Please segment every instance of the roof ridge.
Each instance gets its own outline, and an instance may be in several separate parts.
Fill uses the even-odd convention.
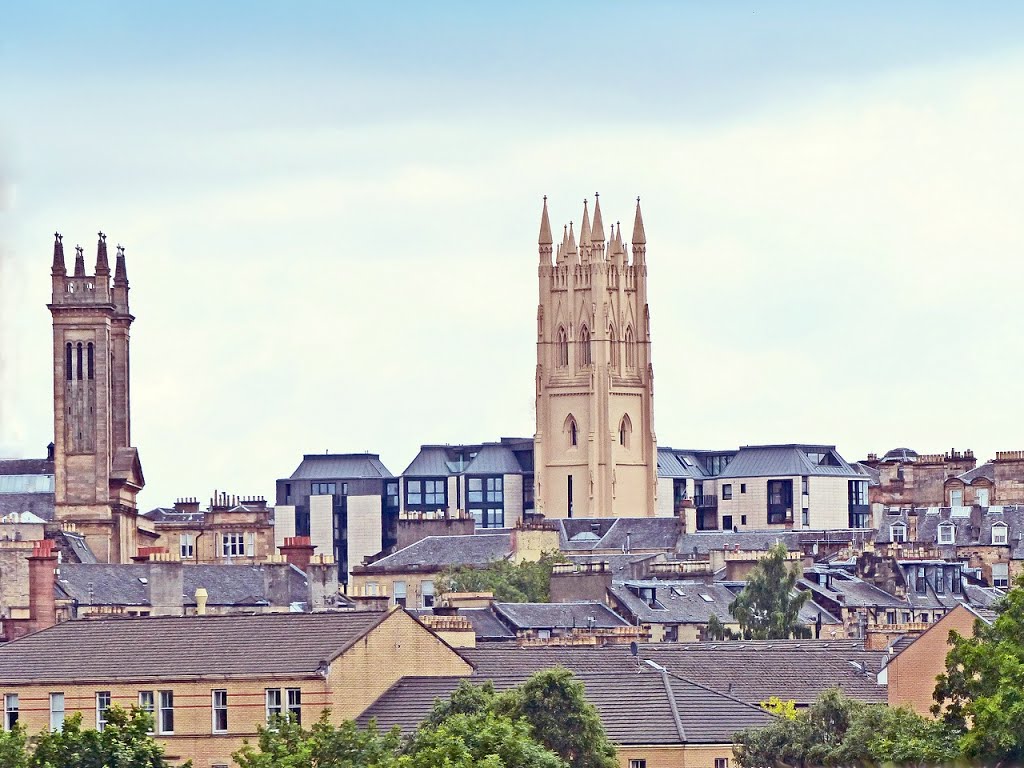
[[[664,667],[660,667],[662,682],[666,692],[670,708],[680,741],[685,744],[686,742],[686,734],[679,714],[678,707],[672,687],[668,672]]]

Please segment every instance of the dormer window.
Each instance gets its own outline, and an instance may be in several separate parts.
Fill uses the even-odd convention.
[[[991,540],[993,545],[1006,545],[1008,542],[1008,529],[1006,525],[1002,523],[997,523],[992,526],[991,531]]]
[[[893,543],[906,543],[906,526],[903,524],[896,524],[891,527],[891,539]]]
[[[950,545],[954,544],[955,538],[955,527],[950,524],[944,524],[939,526],[938,531],[938,543],[941,545]]]

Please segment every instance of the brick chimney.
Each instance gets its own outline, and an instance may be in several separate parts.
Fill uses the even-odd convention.
[[[309,565],[316,547],[312,545],[310,537],[306,536],[296,536],[294,537],[286,537],[283,544],[279,546],[280,553],[284,556],[287,561],[298,568],[305,573]]]
[[[30,633],[56,625],[56,605],[54,592],[56,576],[57,556],[53,551],[54,541],[45,539],[35,542],[32,553],[29,557],[29,613]]]

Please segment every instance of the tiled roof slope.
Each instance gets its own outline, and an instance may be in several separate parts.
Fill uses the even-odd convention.
[[[350,479],[373,478],[392,478],[392,474],[380,460],[378,454],[315,454],[305,455],[301,463],[291,475],[289,479]]]
[[[514,640],[516,636],[495,614],[491,608],[459,608],[458,616],[467,619],[472,626],[478,641],[501,641]],[[433,614],[432,609],[418,609],[409,611],[418,618]]]
[[[625,553],[654,550],[675,551],[682,532],[681,521],[677,518],[633,518],[622,517],[613,519],[563,519],[554,521],[559,526],[562,549],[567,551],[614,550]]]
[[[53,475],[55,472],[55,462],[45,459],[0,459],[0,475]]]
[[[749,726],[766,725],[772,718],[757,707],[671,674],[660,674],[645,665],[638,669],[578,674],[584,685],[586,698],[597,709],[609,738],[619,745],[664,745],[684,743],[729,743],[736,731]],[[382,729],[398,725],[404,733],[411,733],[427,715],[436,699],[447,698],[463,678],[450,677],[444,678],[407,677],[397,682],[356,720],[363,727],[373,718]],[[525,681],[529,674],[494,676],[490,678],[497,690],[506,690]],[[470,681],[482,682],[478,675]]]
[[[393,554],[371,563],[367,568],[382,569],[414,568],[429,570],[455,565],[485,565],[493,561],[506,559],[512,552],[511,534],[477,534],[475,535],[429,536]]]
[[[596,601],[581,601],[562,603],[494,603],[494,610],[507,624],[518,629],[591,627],[598,628],[609,628],[629,625],[626,621],[604,604]]]
[[[53,492],[47,493],[0,493],[0,516],[15,513],[29,512],[46,521],[53,521],[55,498]]]
[[[748,703],[757,704],[773,695],[802,704],[811,704],[827,687],[838,686],[849,696],[865,702],[885,703],[887,691],[875,681],[874,675],[881,667],[882,654],[855,653],[850,659],[850,651],[830,649],[827,643],[812,641],[777,646],[734,641],[730,643],[708,643],[692,644],[654,643],[641,646],[640,658],[655,661],[673,673],[691,680],[698,680],[714,689],[730,694]],[[459,651],[476,669],[475,675],[486,677],[501,674],[527,675],[535,671],[561,665],[580,673],[637,669],[637,660],[631,657],[628,647],[611,645],[600,648],[572,648],[562,647],[528,648],[498,644]]]
[[[392,613],[366,612],[338,613],[284,613],[182,617],[86,619],[65,622],[0,647],[0,684],[18,685],[32,682],[65,684],[69,681],[139,680],[155,678],[176,679],[210,676],[297,675],[316,674],[324,661],[330,661]]]

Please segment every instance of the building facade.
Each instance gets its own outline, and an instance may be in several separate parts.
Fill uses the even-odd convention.
[[[102,562],[128,562],[137,549],[136,495],[145,486],[137,450],[130,444],[129,330],[133,321],[128,302],[129,287],[123,247],[118,247],[112,281],[105,236],[100,233],[94,274],[86,274],[83,250],[77,246],[73,274],[67,273],[61,235],[55,237],[52,270],[52,294],[50,306],[53,326],[53,374],[55,498],[54,517],[59,522],[73,522]]]
[[[653,516],[655,512],[656,439],[653,427],[653,375],[647,295],[646,238],[638,199],[632,237],[632,259],[628,257],[620,227],[612,227],[607,240],[599,200],[595,195],[593,224],[585,201],[578,245],[571,222],[564,230],[562,241],[555,250],[545,197],[539,236],[539,303],[537,321],[535,476],[537,511],[549,518],[580,517]]]

